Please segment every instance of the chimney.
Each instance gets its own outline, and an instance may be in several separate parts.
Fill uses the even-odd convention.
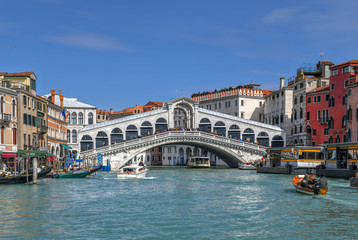
[[[51,90],[51,102],[55,104],[55,99],[56,91],[55,90]]]
[[[62,90],[59,90],[59,96],[63,95],[62,94]]]
[[[110,114],[113,114],[113,108],[110,108]]]
[[[60,95],[60,104],[61,108],[63,108],[63,104],[64,96]],[[61,92],[61,91],[60,90],[60,92]]]
[[[282,77],[280,79],[280,89],[284,88],[285,86],[285,79],[286,78]]]

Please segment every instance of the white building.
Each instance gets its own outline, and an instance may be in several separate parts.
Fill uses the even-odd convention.
[[[69,111],[68,117],[67,119],[68,123],[67,128],[67,141],[69,148],[70,152],[76,155],[79,151],[78,131],[84,127],[89,125],[96,124],[96,107],[85,103],[80,102],[75,98],[67,98],[62,95],[60,90],[60,95],[56,95],[55,96],[55,104],[60,105],[61,99],[60,101],[60,96],[63,98],[63,107]],[[43,96],[45,98],[51,101],[51,93]]]
[[[288,144],[291,140],[292,130],[292,109],[293,93],[293,89],[292,85],[285,86],[285,79],[281,77],[280,82],[280,90],[277,91],[265,97],[264,116],[264,122],[268,124],[275,125],[285,130],[286,134],[286,140]]]

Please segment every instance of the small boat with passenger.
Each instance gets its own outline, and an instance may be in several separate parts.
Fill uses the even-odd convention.
[[[197,156],[190,156],[186,164],[188,168],[210,168],[210,161],[209,157]]]
[[[310,176],[306,174],[307,175],[295,175],[292,181],[292,182],[296,189],[296,191],[302,193],[310,195],[326,195],[328,188],[327,181],[323,176],[318,179],[314,174]]]
[[[256,170],[256,168],[253,164],[248,162],[246,162],[239,164],[238,167],[239,170]]]
[[[118,178],[144,178],[146,175],[148,171],[148,169],[143,165],[129,165],[131,166],[126,166],[120,169],[120,171],[117,175]]]

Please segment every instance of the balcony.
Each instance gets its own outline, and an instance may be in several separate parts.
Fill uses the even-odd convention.
[[[37,130],[38,134],[46,134],[48,130],[48,127],[43,125],[39,126],[38,127],[38,132]]]
[[[7,122],[7,123],[11,122],[11,114],[1,113],[0,114],[0,122]]]
[[[318,120],[320,124],[328,124],[328,120],[330,119],[327,118],[319,118]]]

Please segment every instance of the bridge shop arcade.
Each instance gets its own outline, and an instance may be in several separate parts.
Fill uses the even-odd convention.
[[[209,152],[214,154],[226,162],[226,164],[236,168],[239,162],[245,162],[261,158],[268,146],[283,146],[286,139],[284,131],[278,127],[225,114],[201,108],[199,108],[198,102],[185,97],[172,100],[159,109],[84,127],[79,131],[80,147],[80,157],[83,158],[94,156],[98,153],[104,154],[104,159],[110,159],[113,170],[117,168],[150,149],[167,145],[183,145],[203,149],[201,152]],[[177,164],[179,153],[175,155]],[[171,157],[171,165],[174,161]],[[179,160],[183,157],[179,156]]]

